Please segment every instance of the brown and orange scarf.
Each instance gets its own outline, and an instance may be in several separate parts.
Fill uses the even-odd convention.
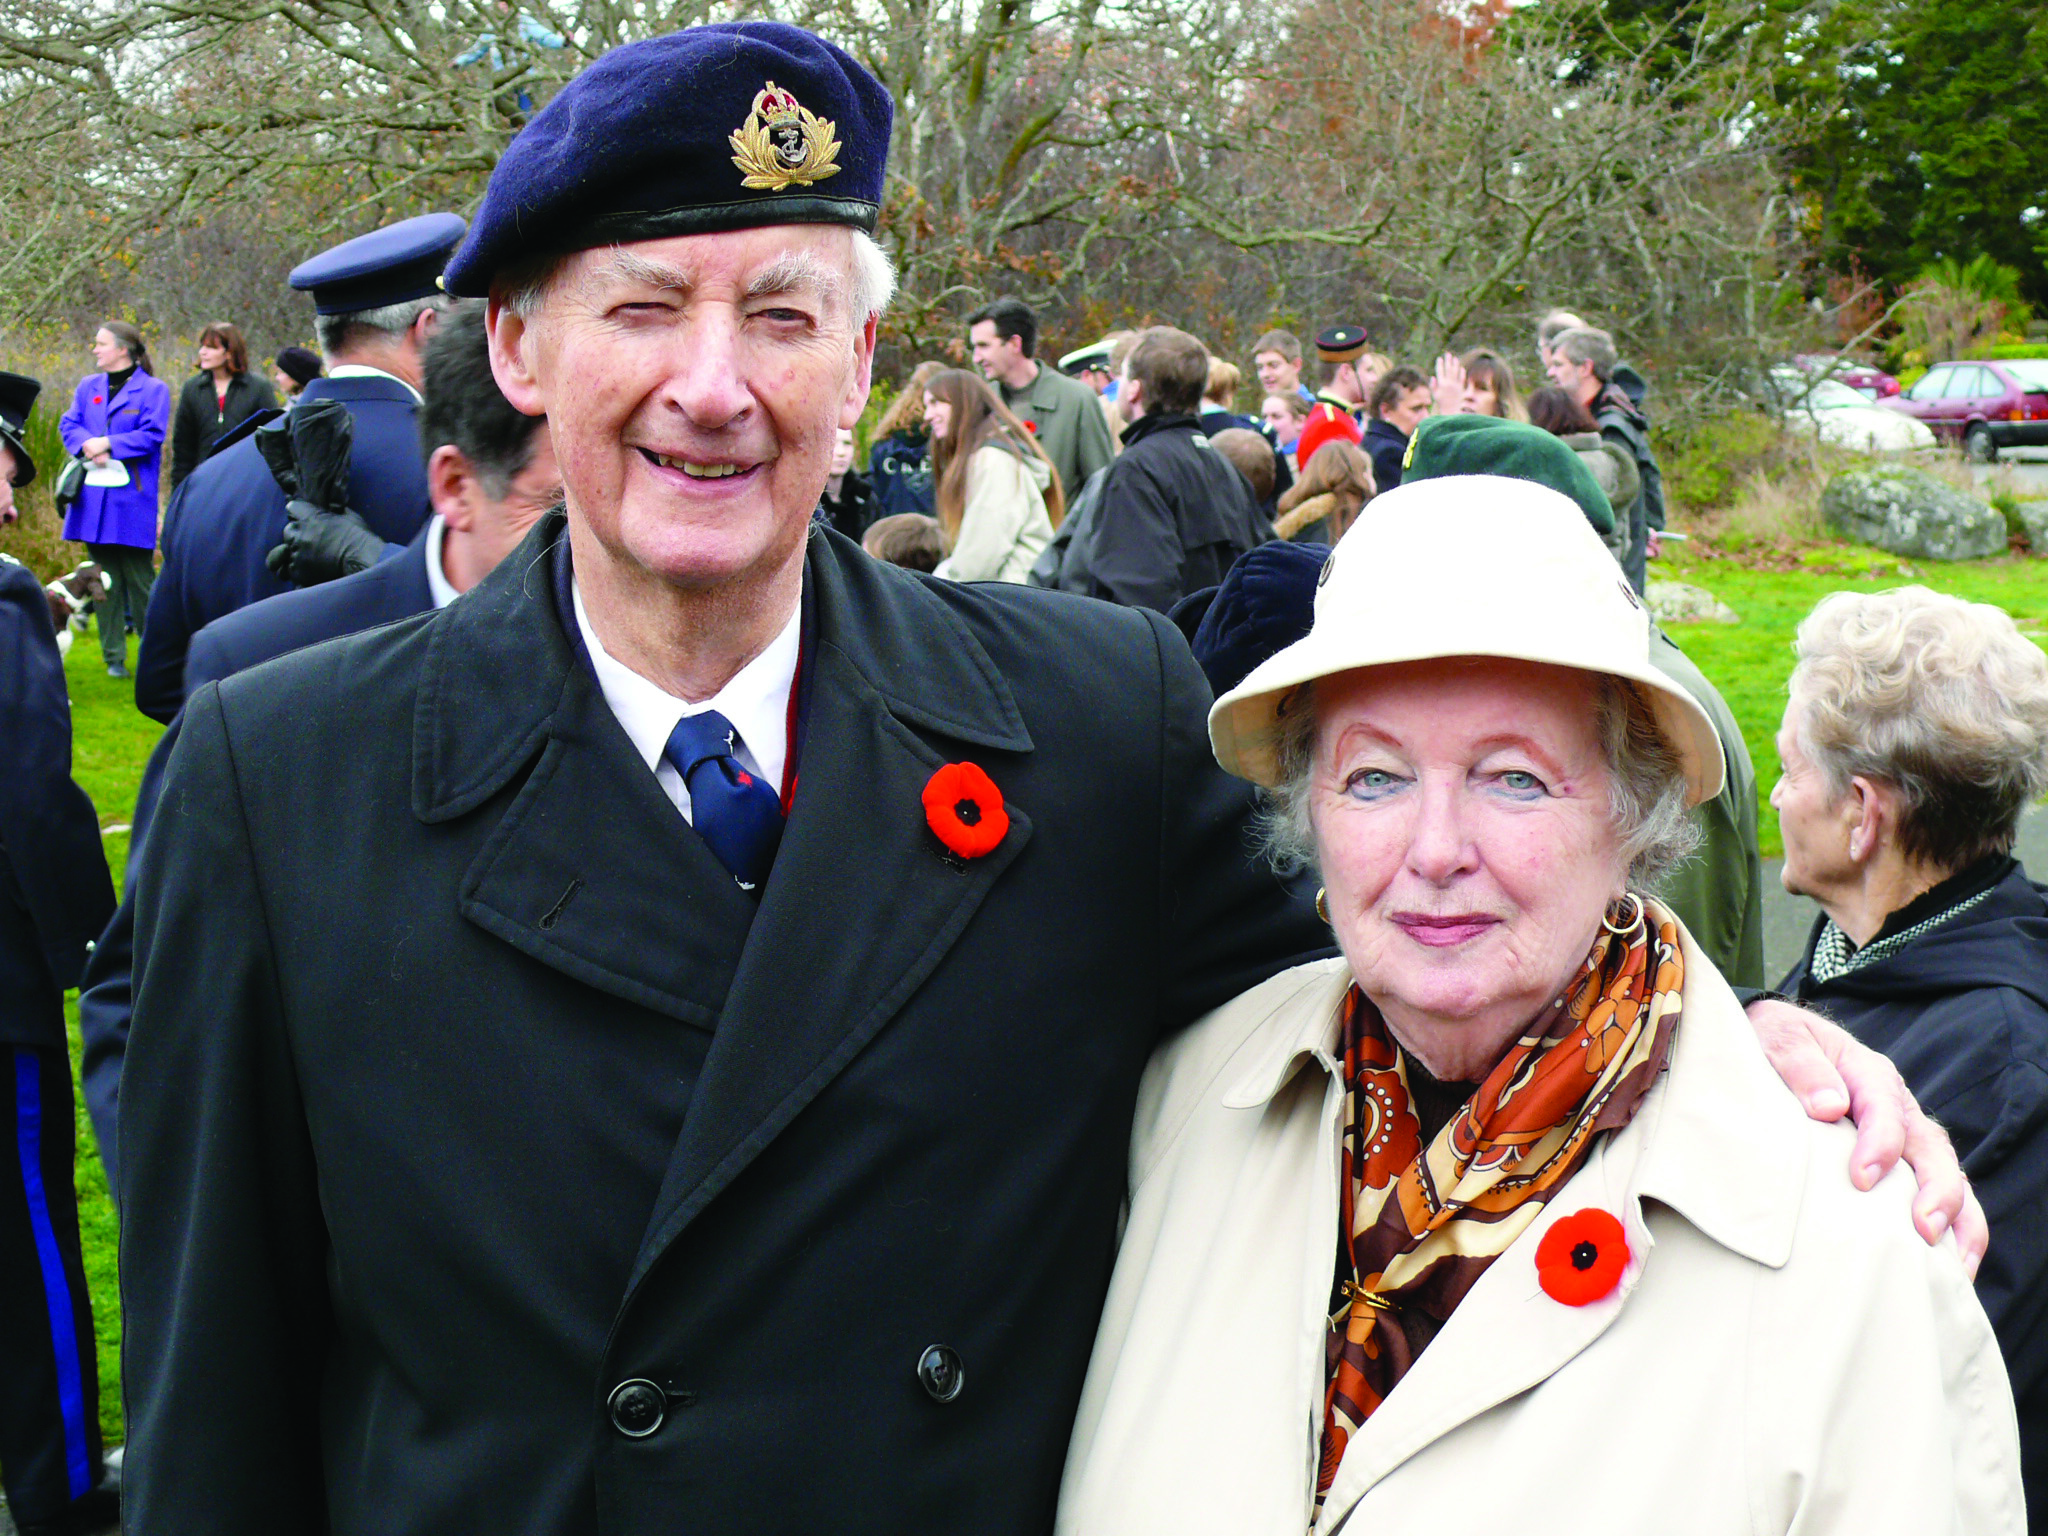
[[[1342,1003],[1341,1051],[1347,1099],[1343,1152],[1340,1267],[1346,1301],[1333,1319],[1316,1505],[1329,1490],[1350,1438],[1383,1401],[1491,1263],[1535,1221],[1545,1201],[1579,1168],[1599,1135],[1626,1125],[1667,1063],[1680,1010],[1683,969],[1676,919],[1655,902],[1629,897],[1616,905],[1583,966],[1557,1006],[1519,1039],[1427,1148],[1409,1098],[1406,1060],[1375,1007],[1354,984]]]

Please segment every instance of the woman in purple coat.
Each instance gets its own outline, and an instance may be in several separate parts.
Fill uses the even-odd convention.
[[[97,330],[91,350],[102,371],[82,379],[59,427],[66,450],[87,460],[89,481],[67,515],[62,536],[85,544],[103,572],[109,594],[97,617],[109,676],[126,678],[126,630],[129,624],[140,630],[153,582],[159,511],[158,489],[163,445],[171,412],[170,388],[154,376],[140,331],[124,321],[108,321]],[[91,483],[112,476],[116,466],[126,481],[117,485]]]

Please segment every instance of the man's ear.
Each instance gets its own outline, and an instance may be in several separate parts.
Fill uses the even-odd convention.
[[[442,517],[450,528],[466,533],[473,530],[476,520],[476,509],[470,491],[475,482],[474,471],[461,450],[452,444],[442,444],[434,450],[427,463],[427,478],[429,494],[434,511]]]
[[[865,408],[871,391],[873,358],[877,341],[878,316],[870,316],[857,334],[854,376],[843,404],[837,425],[850,430],[856,428]]]
[[[531,360],[533,334],[528,319],[503,306],[494,295],[487,303],[486,318],[491,368],[500,391],[515,409],[526,415],[544,415],[545,407]]]

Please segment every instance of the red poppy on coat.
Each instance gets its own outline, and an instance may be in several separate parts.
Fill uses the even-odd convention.
[[[944,765],[932,775],[921,795],[930,829],[950,851],[963,858],[981,858],[999,846],[1010,825],[1000,790],[978,765],[967,762]]]
[[[1565,1305],[1584,1306],[1607,1297],[1616,1289],[1627,1266],[1629,1254],[1624,1228],[1616,1217],[1603,1209],[1589,1208],[1558,1219],[1539,1242],[1536,1258],[1538,1280],[1545,1293]]]

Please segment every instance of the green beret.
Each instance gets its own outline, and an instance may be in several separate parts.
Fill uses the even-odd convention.
[[[1615,528],[1615,515],[1604,491],[1576,452],[1553,434],[1529,424],[1474,414],[1425,417],[1409,441],[1402,485],[1441,476],[1493,475],[1530,481],[1557,491],[1577,503],[1596,532],[1605,537]]]

